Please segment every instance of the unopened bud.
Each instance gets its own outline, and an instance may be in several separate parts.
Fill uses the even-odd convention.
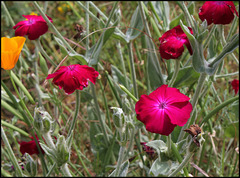
[[[56,145],[57,162],[58,166],[60,166],[68,162],[68,161],[70,157],[70,150],[68,148],[67,144],[65,140],[65,137],[61,135],[61,136],[58,137]]]
[[[52,128],[52,122],[53,124],[52,118],[49,113],[44,110],[40,107],[41,108],[35,108],[34,117],[34,127],[40,131],[40,132],[45,133],[50,132]]]

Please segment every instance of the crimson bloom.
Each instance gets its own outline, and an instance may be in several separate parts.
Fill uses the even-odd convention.
[[[186,46],[190,54],[192,55],[193,52],[189,41],[186,34],[185,34],[180,25],[177,26],[173,28],[174,29],[169,30],[162,35],[163,36],[159,38],[160,44],[159,50],[162,58],[167,59],[176,59],[180,56],[181,56],[184,50],[184,45]],[[193,32],[191,28],[189,26],[188,28],[193,35]]]
[[[223,25],[231,23],[231,22],[234,18],[234,14],[235,12],[238,17],[238,13],[236,10],[234,3],[231,1],[206,1],[203,5],[199,10],[199,17],[203,22],[206,18],[208,25],[209,25],[213,23],[216,24],[221,24]]]
[[[81,90],[86,87],[88,86],[88,80],[90,80],[94,85],[99,74],[95,69],[86,65],[83,65],[75,64],[73,65],[65,66],[61,66],[55,73],[51,74],[48,75],[46,79],[49,79],[54,78],[53,81],[54,84],[58,86],[61,90],[63,88],[66,94],[70,94],[74,92],[76,89]]]
[[[46,33],[48,30],[48,26],[46,22],[43,18],[42,16],[32,15],[21,15],[27,19],[19,22],[12,28],[16,30],[15,32],[15,36],[23,36],[27,35],[30,40],[34,40],[38,38],[42,35]],[[52,22],[52,20],[51,18],[47,16],[50,21]]]
[[[19,142],[20,146],[20,152],[24,155],[26,153],[28,153],[30,155],[35,154],[39,154],[39,152],[36,144],[33,137],[31,137],[32,140],[28,142],[23,141]],[[43,154],[45,153],[42,149],[40,145],[39,145],[41,150]],[[39,140],[37,136],[36,135],[37,140]],[[39,144],[39,141],[38,142]]]
[[[148,95],[142,95],[139,100],[135,106],[135,110],[137,115],[137,119],[145,124],[146,128],[149,132],[156,133],[168,136],[174,129],[177,125],[180,126],[184,126],[190,117],[190,114],[192,110],[192,106],[189,100],[191,99],[187,96],[181,93],[178,89],[174,88],[168,87],[168,85],[163,85],[154,91]]]
[[[238,92],[239,88],[239,80],[235,79],[231,82],[231,83],[233,90],[234,88],[235,94],[235,96]]]

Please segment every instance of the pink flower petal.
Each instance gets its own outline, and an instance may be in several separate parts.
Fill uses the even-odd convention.
[[[177,124],[175,125],[181,126],[185,125],[189,118],[190,118],[190,114],[192,110],[192,106],[191,103],[186,101],[187,102],[176,103],[169,105],[166,109],[166,113],[169,117],[171,121],[172,124]]]
[[[160,44],[159,51],[161,55],[162,58],[167,59],[175,59],[179,58],[182,54],[184,50],[184,48],[183,44],[186,46],[189,51],[190,54],[192,55],[193,52],[189,41],[186,35],[183,30],[182,31],[180,24],[172,29],[166,32],[159,38]],[[188,27],[191,33],[193,33],[192,29]]]
[[[34,40],[38,38],[42,35],[46,33],[48,31],[48,27],[46,23],[47,22],[36,22],[34,25],[33,23],[29,29],[29,30],[28,34],[29,33],[28,37],[30,40]]]
[[[233,2],[231,1],[206,1],[203,5],[199,10],[199,18],[203,21],[206,19],[209,26],[212,23],[217,24],[221,24],[223,25],[231,23],[234,17],[234,12],[238,17],[238,14],[235,7]]]
[[[15,35],[16,36],[24,36],[28,34],[29,26],[20,26],[17,30],[16,28]]]
[[[86,65],[82,65],[76,64],[75,65],[65,66],[61,66],[55,73],[51,74],[48,75],[46,79],[49,79],[54,78],[53,81],[53,83],[59,87],[60,89],[63,88],[66,94],[71,94],[76,90],[82,90],[86,87],[88,86],[88,80],[95,84],[97,78],[99,74],[95,69]]]
[[[185,124],[190,117],[190,114],[192,110],[192,106],[189,100],[190,98],[181,93],[178,89],[172,88],[167,85],[163,85],[154,91],[148,95],[142,95],[138,101],[135,106],[135,110],[137,115],[137,119],[145,124],[147,130],[153,133],[158,133],[164,135],[169,135],[174,129],[177,125],[182,126]]]

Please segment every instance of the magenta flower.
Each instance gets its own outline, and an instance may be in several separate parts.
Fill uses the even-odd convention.
[[[238,92],[239,88],[239,80],[235,79],[231,82],[232,87],[235,92],[235,96]]]
[[[23,141],[19,142],[20,146],[20,151],[22,154],[23,156],[26,152],[27,153],[30,155],[35,154],[39,154],[39,152],[36,144],[33,137],[31,137],[32,140],[28,142]],[[40,145],[40,148],[43,154],[45,153],[42,149]],[[35,135],[37,139],[38,140],[39,140],[37,136],[38,135]]]
[[[15,36],[23,36],[27,35],[30,40],[34,40],[38,38],[42,35],[46,33],[48,30],[48,26],[46,22],[42,17],[43,16],[31,15],[21,15],[27,19],[19,22],[12,28],[16,30],[15,32]],[[52,22],[52,20],[51,18],[47,16],[50,21]]]
[[[49,79],[54,78],[53,81],[54,84],[58,86],[61,90],[63,88],[66,94],[70,94],[74,92],[76,89],[81,90],[86,87],[88,86],[88,80],[90,80],[94,85],[99,74],[95,69],[86,65],[83,65],[75,64],[73,65],[65,66],[61,66],[55,73],[51,74],[48,75],[46,79]]]
[[[233,2],[231,1],[206,1],[203,5],[199,10],[199,17],[203,22],[206,18],[208,25],[209,25],[213,23],[216,24],[221,24],[223,25],[231,23],[231,22],[234,18],[234,14],[235,12],[238,17],[238,12],[237,12]]]
[[[162,58],[167,59],[176,59],[180,56],[181,56],[184,50],[184,45],[186,46],[190,54],[192,55],[193,52],[189,41],[186,35],[183,30],[182,30],[180,25],[177,26],[173,28],[174,29],[169,30],[162,35],[163,36],[159,38],[160,44],[159,50]],[[188,28],[193,35],[193,32],[191,28],[189,26]]]
[[[183,126],[187,122],[190,117],[190,114],[192,110],[192,106],[190,102],[189,103],[190,98],[180,92],[178,89],[174,88],[168,87],[168,85],[163,85],[154,91],[148,95],[142,95],[138,101],[135,106],[135,110],[137,115],[137,119],[145,124],[146,128],[149,132],[156,133],[168,136],[172,132],[176,126]]]

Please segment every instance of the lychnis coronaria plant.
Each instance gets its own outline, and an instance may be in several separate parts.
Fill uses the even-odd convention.
[[[199,10],[199,17],[203,22],[206,18],[208,25],[209,25],[213,23],[216,24],[221,24],[223,25],[231,23],[234,17],[234,15],[235,13],[238,17],[238,13],[233,2],[231,1],[206,1],[203,5]]]
[[[64,90],[66,94],[71,94],[76,90],[82,90],[86,87],[88,86],[88,81],[91,81],[94,85],[99,74],[95,69],[86,65],[83,65],[75,64],[73,65],[65,66],[61,66],[55,73],[51,74],[48,75],[46,79],[49,79],[54,78],[53,81],[53,83],[59,87],[59,89],[63,89]]]
[[[168,87],[168,85],[163,85],[154,91],[148,95],[142,95],[139,100],[135,106],[135,110],[137,115],[137,119],[144,123],[146,127],[146,129],[150,132],[168,136],[172,132],[176,126],[183,126],[187,122],[190,117],[190,114],[192,110],[192,106],[190,102],[189,103],[190,98],[182,93],[176,88]]]
[[[192,49],[190,43],[186,35],[181,28],[180,24],[172,29],[166,32],[159,38],[160,44],[159,50],[160,52],[161,57],[165,59],[175,59],[179,58],[182,54],[184,50],[184,45],[186,46],[190,54],[194,53],[192,51]],[[193,35],[193,32],[191,28],[189,26],[189,29]]]
[[[22,16],[26,18],[26,20],[18,22],[13,28],[14,30],[15,28],[15,36],[23,36],[27,35],[29,39],[30,40],[34,40],[38,39],[41,35],[45,34],[48,30],[48,26],[46,22],[43,18],[42,16],[34,15],[24,15]],[[51,18],[47,16],[50,21],[53,22]]]

